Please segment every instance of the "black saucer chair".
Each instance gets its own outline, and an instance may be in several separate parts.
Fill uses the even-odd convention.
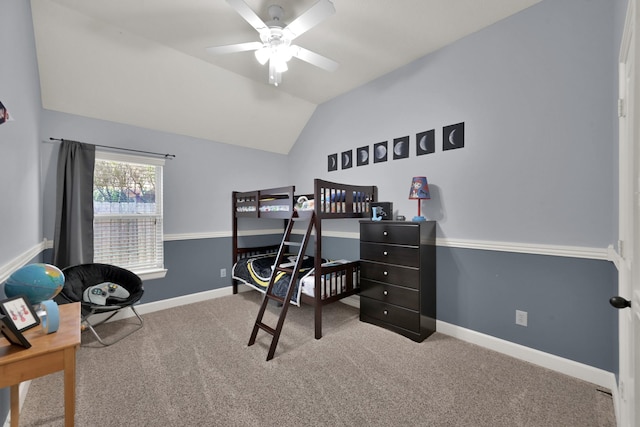
[[[143,327],[143,320],[134,308],[134,304],[140,300],[144,291],[142,280],[138,275],[126,269],[112,265],[96,263],[91,263],[65,267],[62,271],[66,279],[62,290],[54,299],[59,304],[63,304],[75,302],[81,302],[82,329],[89,328],[102,345],[107,346],[115,343]],[[113,340],[106,342],[99,336],[94,327],[106,322],[121,311],[130,308],[140,322],[135,328]],[[129,296],[125,298],[114,297],[107,292],[101,303],[89,302],[83,295],[89,287],[109,283],[118,285],[128,291]],[[88,319],[96,315],[103,315],[101,320],[93,324]]]

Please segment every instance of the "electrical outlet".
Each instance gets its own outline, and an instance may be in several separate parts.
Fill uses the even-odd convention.
[[[516,318],[515,323],[522,326],[526,327],[528,319],[527,320],[528,314],[526,311],[516,310]]]
[[[226,277],[226,268],[222,268],[220,271],[220,277]]]

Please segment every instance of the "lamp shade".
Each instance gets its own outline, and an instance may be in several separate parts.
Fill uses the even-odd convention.
[[[430,199],[429,187],[428,186],[427,178],[423,176],[413,177],[410,190],[409,199]]]

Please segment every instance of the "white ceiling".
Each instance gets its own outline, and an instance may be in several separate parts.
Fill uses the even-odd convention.
[[[267,67],[258,64],[252,52],[235,53],[223,56],[212,56],[205,51],[206,47],[260,40],[257,33],[225,0],[31,0],[44,106],[56,110],[280,153],[287,153],[317,105],[351,90],[457,40],[541,1],[535,0],[333,0],[336,13],[296,39],[296,44],[339,62],[336,72],[327,72],[293,57],[279,87],[267,85]],[[125,108],[120,98],[140,88],[153,93],[153,85],[164,91],[171,90],[167,79],[172,67],[180,71],[180,90],[170,94],[174,100],[173,120],[168,120],[152,105],[147,106],[143,95],[132,97],[130,110],[120,116],[111,110]],[[316,0],[246,0],[247,4],[264,20],[268,20],[267,7],[275,2],[285,9],[284,23],[289,22],[312,6]],[[95,89],[94,68],[114,67],[108,74],[116,78],[139,83],[121,83],[128,90],[119,95],[116,88],[102,92]],[[194,110],[209,110],[209,117],[226,116],[207,128]],[[133,44],[150,47],[130,58],[124,52]],[[155,75],[166,75],[155,82],[141,76],[152,69]],[[208,74],[216,86],[203,85],[201,73]],[[64,68],[63,60],[73,64],[77,71]],[[109,62],[99,59],[100,51],[113,59]],[[95,93],[93,98],[82,96],[89,88]],[[286,125],[272,117],[287,116]],[[130,70],[122,68],[122,61],[131,63]],[[62,81],[66,72],[67,78],[78,73],[71,81]],[[159,115],[156,122],[149,117]],[[149,103],[158,102],[149,96]],[[88,53],[92,45],[96,52]]]

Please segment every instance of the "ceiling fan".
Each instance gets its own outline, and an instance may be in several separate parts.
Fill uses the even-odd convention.
[[[294,57],[328,71],[336,71],[338,63],[328,58],[299,46],[290,44],[294,39],[335,13],[335,8],[331,0],[319,0],[309,9],[289,24],[285,26],[282,20],[284,12],[283,7],[276,5],[269,6],[268,12],[271,19],[265,23],[243,0],[226,0],[253,28],[258,31],[261,42],[251,42],[206,48],[209,53],[216,55],[247,51],[255,51],[255,56],[259,63],[263,65],[269,62],[269,83],[278,86],[281,82],[281,74],[288,69],[287,62]]]

